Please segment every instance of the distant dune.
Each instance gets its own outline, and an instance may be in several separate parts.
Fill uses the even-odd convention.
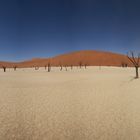
[[[10,62],[0,61],[0,67],[6,66],[7,67],[12,67],[18,64],[16,63]]]
[[[16,65],[18,67],[34,67],[36,66],[43,67],[49,63],[51,63],[52,66],[60,66],[58,65],[69,66],[73,65],[75,66],[79,65],[81,63],[82,65],[97,66],[122,66],[122,63],[124,63],[128,65],[129,66],[131,66],[131,64],[125,55],[114,53],[101,51],[85,50],[83,51],[78,51],[61,55],[50,58],[37,58],[30,60],[29,60],[22,62],[15,63],[9,62],[0,62],[0,67],[4,66],[8,67],[12,67]]]

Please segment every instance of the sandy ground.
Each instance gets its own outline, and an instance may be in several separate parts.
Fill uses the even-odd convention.
[[[133,79],[135,72],[133,68],[122,68],[102,67],[100,70],[99,67],[90,67],[86,69],[87,70],[74,68],[73,70],[64,71],[60,71],[56,68],[50,73],[46,72],[44,68],[37,71],[33,69],[18,69],[17,71],[9,70],[5,73],[0,69],[0,140],[139,140],[140,138],[140,79],[137,80]]]

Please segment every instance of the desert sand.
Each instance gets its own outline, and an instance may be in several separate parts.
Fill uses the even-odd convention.
[[[100,67],[88,67],[87,69],[74,67],[73,70],[68,69],[68,71],[60,71],[59,68],[53,68],[51,72],[49,73],[42,68],[38,70],[30,69],[17,69],[17,71],[13,71],[13,69],[7,69],[6,74],[0,69],[0,140],[139,140],[140,138],[140,79],[134,79],[135,73],[135,68]]]

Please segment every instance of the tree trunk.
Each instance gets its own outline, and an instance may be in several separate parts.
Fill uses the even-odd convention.
[[[60,66],[60,70],[61,72],[63,67],[61,66]]]
[[[140,78],[139,77],[138,67],[134,67],[136,68],[136,78]]]
[[[51,70],[51,66],[49,64],[48,66],[48,72],[52,71]]]
[[[4,72],[6,72],[6,68],[5,67],[3,68]]]

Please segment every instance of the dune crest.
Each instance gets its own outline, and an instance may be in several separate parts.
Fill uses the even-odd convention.
[[[19,67],[35,67],[33,66],[43,67],[49,63],[51,63],[52,66],[60,66],[58,65],[69,66],[73,65],[75,66],[79,65],[81,63],[82,65],[97,66],[122,66],[122,63],[124,63],[128,65],[128,66],[132,66],[132,65],[129,61],[125,55],[109,52],[100,51],[88,50],[84,50],[82,51],[77,51],[65,54],[60,55],[50,58],[34,58],[30,60],[25,61],[16,63],[8,62],[0,62],[0,67],[4,65],[8,67],[12,67],[15,65],[17,65]]]

